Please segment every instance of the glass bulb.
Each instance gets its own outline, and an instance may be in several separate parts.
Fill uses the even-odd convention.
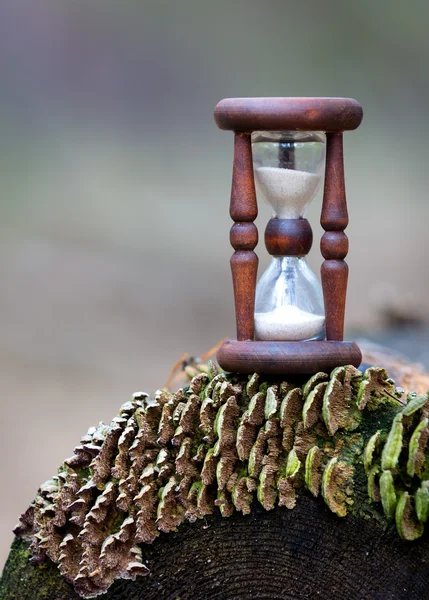
[[[258,197],[262,197],[272,208],[274,212],[274,217],[286,219],[295,219],[303,217],[306,208],[316,193],[322,179],[325,153],[326,135],[322,132],[283,131],[285,132],[253,132],[252,137],[253,163],[256,189]]]
[[[325,338],[325,321],[322,289],[317,279],[307,264],[304,258],[294,257],[274,257],[258,283],[256,290],[255,311],[255,338],[259,340],[286,341],[319,340]]]
[[[326,139],[326,135],[322,132],[282,131],[284,132],[253,132],[252,140],[253,164],[256,188],[258,197],[262,196],[274,211],[273,217],[277,219],[302,219],[306,209],[316,193],[323,176]],[[323,296],[320,284],[303,257],[279,256],[273,258],[267,270],[260,279],[256,289],[255,322],[255,336],[257,340],[290,341],[315,340],[325,339],[325,322]]]

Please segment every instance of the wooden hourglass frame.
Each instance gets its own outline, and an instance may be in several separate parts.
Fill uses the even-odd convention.
[[[231,258],[237,331],[237,340],[227,340],[218,351],[217,359],[221,367],[227,371],[244,373],[299,374],[327,371],[339,366],[349,364],[359,367],[362,355],[356,343],[343,340],[344,321],[348,272],[348,265],[344,260],[348,252],[348,239],[344,231],[348,224],[343,161],[343,131],[356,129],[362,121],[362,107],[354,99],[340,98],[238,98],[221,100],[216,107],[214,115],[218,128],[234,131],[235,136],[230,215],[234,222],[230,234],[231,244],[235,251]],[[254,249],[258,242],[258,230],[254,223],[258,210],[254,181],[251,135],[253,131],[322,131],[326,133],[326,162],[321,224],[325,232],[321,240],[321,252],[324,259],[321,269],[321,277],[325,310],[326,340],[306,341],[254,341],[255,296],[258,262]],[[307,219],[276,219],[270,219],[265,232],[266,249],[272,256],[305,256],[310,251],[312,243],[312,231]]]

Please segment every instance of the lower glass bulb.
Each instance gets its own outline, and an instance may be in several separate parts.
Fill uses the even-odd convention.
[[[317,279],[307,264],[304,258],[294,257],[274,257],[258,283],[256,290],[255,311],[255,339],[265,341],[290,341],[319,340],[325,338],[325,321],[322,289]]]

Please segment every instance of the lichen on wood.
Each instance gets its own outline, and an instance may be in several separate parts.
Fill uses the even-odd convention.
[[[117,578],[133,579],[150,571],[145,562],[145,548],[162,533],[176,531],[184,521],[194,522],[218,510],[225,518],[235,511],[250,514],[252,503],[259,502],[266,511],[280,505],[291,511],[298,503],[300,494],[321,495],[330,510],[341,518],[354,509],[355,487],[368,488],[366,514],[383,510],[388,519],[395,519],[399,534],[410,541],[422,534],[429,512],[428,397],[409,394],[405,408],[398,403],[399,393],[383,369],[372,368],[363,373],[351,366],[335,369],[331,374],[317,373],[307,381],[265,380],[259,373],[246,377],[219,372],[211,363],[202,373],[194,366],[190,385],[173,393],[159,389],[151,400],[146,394],[138,393],[122,407],[110,425],[91,428],[51,480],[42,485],[32,505],[22,516],[15,534],[31,541],[32,562],[41,563],[48,559],[57,564],[60,571],[82,597],[94,597],[106,591]],[[371,412],[385,411],[387,426],[371,427]]]

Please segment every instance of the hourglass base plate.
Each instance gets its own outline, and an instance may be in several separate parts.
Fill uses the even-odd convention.
[[[253,341],[249,340],[245,341],[226,340],[217,353],[217,360],[222,369],[228,372],[250,374],[255,372],[276,375],[282,375],[313,374],[319,371],[328,372],[339,366],[348,365],[359,366],[362,359],[361,351],[355,342],[341,341],[307,341],[299,342]]]

